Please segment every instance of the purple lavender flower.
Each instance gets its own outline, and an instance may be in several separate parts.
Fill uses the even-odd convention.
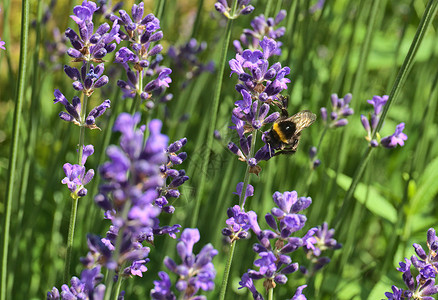
[[[313,169],[313,170],[320,166],[321,162],[317,157],[316,155],[318,151],[317,147],[312,146],[309,150],[309,156],[311,163],[311,169]]]
[[[418,256],[413,255],[410,260],[406,258],[404,262],[399,263],[400,267],[396,269],[403,273],[403,279],[408,289],[407,290],[401,289],[395,286],[392,286],[392,292],[386,292],[385,295],[388,299],[423,299],[432,300],[435,298],[429,296],[438,294],[438,285],[435,285],[435,279],[437,275],[436,267],[438,264],[438,256],[436,255],[438,248],[438,238],[434,229],[430,228],[427,233],[427,246],[429,250],[429,254],[418,244],[414,243],[413,246],[417,255]],[[415,282],[411,271],[411,267],[414,267],[419,274],[415,277]]]
[[[171,58],[175,67],[177,71],[184,74],[185,80],[182,84],[182,88],[186,87],[190,81],[197,77],[204,72],[208,72],[213,73],[215,69],[214,62],[210,61],[208,64],[204,64],[200,61],[198,57],[201,53],[205,51],[207,47],[207,43],[205,42],[198,43],[196,39],[192,38],[189,42],[178,47],[170,46],[167,55]]]
[[[258,268],[258,271],[249,269],[246,276],[254,280],[265,279],[263,284],[266,289],[274,288],[278,284],[285,284],[287,281],[287,275],[298,270],[298,264],[291,261],[290,254],[306,244],[308,237],[300,238],[291,236],[292,234],[303,228],[306,221],[306,216],[297,213],[308,207],[311,203],[310,197],[298,197],[296,191],[282,193],[276,192],[273,196],[274,201],[278,207],[274,207],[264,218],[271,229],[265,230],[261,230],[257,220],[257,215],[253,212],[248,214],[251,228],[258,238],[259,242],[253,246],[253,250],[261,257],[254,261],[254,265]],[[249,288],[249,284],[248,279],[242,277],[241,285]],[[254,298],[258,297],[258,294],[252,291]]]
[[[61,290],[60,294],[58,290],[55,286],[50,292],[47,293],[47,300],[60,300],[82,299],[86,300],[90,299],[99,300],[103,300],[105,292],[105,286],[98,283],[102,280],[103,276],[100,272],[100,266],[96,266],[95,268],[82,271],[81,275],[81,279],[74,277],[71,280],[71,288],[66,284],[62,285]]]
[[[364,128],[367,132],[366,140],[369,142],[371,147],[376,147],[380,144],[386,148],[395,148],[397,145],[404,146],[404,141],[408,138],[406,134],[402,132],[405,126],[405,123],[401,123],[397,125],[396,129],[394,134],[381,138],[378,131],[376,134],[377,139],[372,139],[372,136],[379,122],[382,111],[388,100],[389,96],[385,95],[381,97],[379,96],[374,96],[372,100],[367,100],[367,102],[373,106],[375,112],[368,117],[361,115],[361,121]]]
[[[253,299],[256,300],[262,300],[264,299],[262,295],[257,291],[251,278],[248,274],[249,273],[244,273],[239,284],[240,285],[239,289],[241,289],[245,287],[249,289],[253,296]]]
[[[81,61],[102,63],[106,54],[115,50],[116,44],[120,43],[120,38],[118,34],[120,26],[114,21],[112,29],[106,22],[99,26],[94,34],[94,25],[92,21],[93,15],[98,9],[97,5],[91,1],[83,1],[81,6],[74,6],[73,13],[75,14],[70,16],[77,24],[79,28],[79,36],[71,27],[66,30],[65,34],[70,40],[72,47],[66,52],[77,62]]]
[[[65,163],[63,167],[66,176],[61,182],[67,185],[73,196],[74,197],[83,197],[87,194],[87,190],[84,186],[90,182],[94,175],[94,169],[89,169],[85,174],[85,169],[84,165],[88,157],[94,153],[94,148],[91,144],[83,147],[83,153],[82,160],[80,165],[76,164]]]
[[[171,283],[169,275],[165,272],[161,271],[158,274],[161,280],[155,280],[154,283],[154,289],[151,290],[151,298],[155,300],[175,300],[177,299],[175,295],[171,290]]]
[[[337,94],[331,94],[332,111],[330,115],[330,119],[328,125],[331,129],[332,128],[342,127],[348,124],[348,120],[346,118],[354,113],[353,109],[348,106],[353,96],[349,93],[342,98],[340,100]],[[321,116],[325,124],[327,124],[327,110],[324,106],[321,109]]]
[[[394,134],[386,137],[382,138],[381,143],[385,148],[395,148],[397,145],[404,146],[404,141],[408,139],[406,134],[402,132],[405,126],[405,124],[404,123],[400,123],[396,128]]]
[[[5,46],[4,48],[5,42],[1,40],[1,37],[0,40],[0,49],[6,50]]]
[[[178,291],[182,293],[183,297],[182,299],[202,299],[193,296],[201,289],[205,291],[213,290],[214,286],[214,279],[216,274],[212,260],[218,253],[211,244],[206,244],[196,256],[193,252],[193,246],[199,241],[200,237],[199,230],[195,229],[187,228],[182,232],[180,240],[177,245],[177,251],[182,261],[182,265],[177,265],[175,261],[168,257],[164,258],[164,263],[168,269],[179,276],[179,278],[175,286]],[[172,300],[173,294],[169,293],[170,289],[170,284],[168,280],[168,276],[161,274],[162,282],[158,285],[162,295],[163,294],[170,294]],[[157,284],[155,284],[155,289],[151,292],[151,296],[157,293]],[[152,298],[155,299],[164,299],[162,298]]]
[[[80,71],[76,68],[65,65],[64,68],[65,73],[72,79],[74,80],[73,84],[73,88],[78,91],[82,91],[86,96],[91,96],[96,88],[99,88],[107,84],[109,80],[107,75],[102,75],[104,71],[104,64],[102,63],[94,67],[92,63],[88,64],[84,62],[82,67]],[[87,72],[87,66],[89,67]]]
[[[280,27],[276,29],[274,28],[287,16],[286,10],[281,10],[275,18],[266,18],[263,14],[254,18],[251,22],[252,29],[245,29],[240,37],[240,41],[236,39],[233,43],[235,49],[237,53],[242,54],[244,47],[253,50],[257,49],[261,40],[266,36],[267,37],[275,40],[283,36],[285,32],[285,27]],[[281,48],[282,43],[277,40],[277,48],[274,52],[274,55],[281,55]]]
[[[125,69],[127,76],[127,81],[123,80],[119,80],[117,84],[123,91],[124,98],[128,97],[133,98],[137,95],[143,100],[149,100],[154,93],[156,98],[163,92],[165,87],[169,87],[171,80],[169,76],[172,71],[171,69],[161,66],[160,63],[163,59],[159,53],[163,50],[162,45],[157,43],[164,37],[162,31],[158,31],[160,28],[160,22],[153,14],[149,14],[143,17],[144,11],[144,4],[142,1],[139,5],[134,4],[132,8],[132,19],[124,9],[119,11],[120,17],[113,15],[109,18],[114,22],[123,25],[125,32],[121,30],[119,32],[121,38],[131,43],[129,48],[123,47],[116,53],[115,62],[120,63]],[[157,78],[152,80],[148,84],[143,84],[143,78],[157,76]],[[145,104],[147,108],[153,108],[153,102]]]
[[[228,218],[226,221],[227,227],[222,230],[222,234],[230,239],[230,243],[232,243],[236,240],[248,238],[248,232],[251,227],[250,219],[250,215],[255,213],[251,211],[247,213],[243,209],[245,201],[248,196],[253,196],[254,189],[252,185],[248,184],[242,203],[242,208],[238,205],[228,208],[227,212]],[[243,181],[237,184],[236,192],[234,193],[240,197],[242,192],[243,186]]]
[[[81,115],[81,102],[80,98],[76,96],[72,99],[72,103],[69,102],[61,92],[57,89],[55,89],[54,96],[55,96],[54,103],[59,103],[63,104],[67,112],[60,112],[59,117],[63,120],[74,124],[82,127],[83,126],[87,127],[91,129],[100,129],[95,123],[96,119],[104,113],[106,109],[110,107],[110,100],[106,100],[101,104],[96,107],[89,112],[88,116],[84,120]]]
[[[254,9],[253,5],[249,5],[249,4],[251,0],[238,0],[237,7],[237,12],[234,13],[234,15],[230,15],[231,11],[231,7],[229,7],[228,2],[227,0],[218,0],[215,4],[215,8],[219,13],[223,14],[226,18],[231,19],[236,19],[238,16],[250,14]]]
[[[302,295],[303,290],[308,286],[306,285],[301,285],[303,286],[299,286],[296,291],[294,295],[290,300],[307,300],[307,299],[303,293]]]
[[[306,217],[298,213],[307,208],[311,203],[311,197],[299,197],[295,191],[281,193],[277,192],[272,196],[277,207],[272,208],[271,213],[266,214],[265,219],[270,229],[262,230],[257,221],[257,215],[253,212],[248,212],[249,224],[260,242],[253,246],[253,251],[259,254],[259,258],[253,261],[258,270],[249,269],[242,277],[241,286],[246,287],[252,292],[254,299],[263,299],[254,287],[253,280],[264,279],[263,285],[267,290],[273,288],[278,284],[285,284],[288,280],[287,275],[296,271],[299,269],[298,263],[293,263],[290,254],[302,247],[306,249],[312,249],[315,253],[319,250],[319,254],[324,250],[330,248],[336,249],[341,246],[332,238],[334,231],[327,229],[327,224],[317,228],[313,228],[307,232],[305,236],[301,238],[292,235],[304,227],[306,221]],[[307,286],[300,286],[292,299],[306,299],[301,291]]]
[[[317,11],[322,10],[323,6],[324,8],[325,0],[318,0],[313,6],[309,8],[310,13],[313,14]]]
[[[170,199],[173,198],[177,199],[181,195],[177,188],[189,179],[184,170],[178,170],[173,168],[176,166],[182,164],[187,157],[187,152],[181,152],[177,154],[187,142],[187,138],[183,138],[173,143],[168,147],[166,152],[168,157],[167,163],[161,165],[160,169],[162,174],[162,177],[166,179],[170,177],[170,181],[168,184],[166,181],[166,185],[159,189],[160,196],[155,200],[155,205],[161,208],[165,212],[169,213],[173,213],[175,209],[172,205],[168,205]]]
[[[301,272],[305,274],[312,275],[323,267],[331,261],[328,257],[321,257],[321,253],[325,251],[330,249],[335,250],[339,249],[343,246],[333,238],[334,234],[334,229],[328,229],[328,225],[325,221],[321,226],[316,227],[309,230],[303,238],[304,244],[304,249],[306,256],[309,260],[312,266],[311,274],[308,269],[303,266],[300,267]]]
[[[144,126],[136,129],[137,125],[140,121],[140,114],[131,115],[123,112],[116,120],[113,130],[121,132],[120,146],[108,146],[107,151],[110,160],[101,166],[100,172],[105,182],[100,188],[100,192],[95,198],[96,203],[106,211],[105,215],[113,224],[104,239],[89,238],[89,246],[90,252],[82,262],[87,265],[103,262],[108,269],[116,269],[128,265],[119,276],[141,276],[147,269],[145,265],[150,259],[147,259],[150,249],[141,244],[145,241],[152,244],[154,240],[154,236],[166,234],[175,238],[175,233],[179,232],[180,225],[166,226],[159,226],[158,216],[163,209],[157,205],[160,192],[165,186],[162,165],[168,163],[168,154],[166,153],[168,137],[161,133],[162,121],[152,120],[149,124],[148,138],[144,141]],[[120,253],[114,253],[117,242],[120,242]],[[173,152],[179,150],[177,146],[171,144]]]

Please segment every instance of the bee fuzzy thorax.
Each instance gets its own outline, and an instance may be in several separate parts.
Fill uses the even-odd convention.
[[[282,122],[274,123],[272,129],[278,136],[278,137],[282,142],[287,144],[290,139],[294,134],[296,130],[296,124],[290,121],[280,121]]]

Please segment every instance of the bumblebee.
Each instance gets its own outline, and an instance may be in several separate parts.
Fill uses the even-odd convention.
[[[272,102],[281,109],[281,115],[274,123],[272,127],[265,135],[265,141],[271,149],[276,150],[274,155],[285,154],[294,154],[297,150],[302,130],[313,124],[316,119],[316,115],[308,110],[304,110],[297,113],[290,117],[288,115],[287,106],[288,98],[281,95],[277,98],[282,102],[274,101]]]

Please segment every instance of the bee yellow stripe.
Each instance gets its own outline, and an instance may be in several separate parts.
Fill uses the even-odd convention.
[[[282,142],[284,143],[288,143],[288,142],[285,136],[281,130],[280,129],[278,123],[274,123],[272,128],[276,133],[279,137]]]

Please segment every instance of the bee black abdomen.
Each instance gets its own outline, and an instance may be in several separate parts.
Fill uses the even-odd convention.
[[[278,124],[278,127],[281,133],[280,135],[283,135],[282,140],[287,140],[291,138],[295,133],[296,129],[296,125],[294,122],[290,121],[283,121]]]
[[[269,145],[274,149],[277,149],[281,147],[282,143],[279,136],[275,130],[274,129],[270,129],[266,137],[266,140]]]

